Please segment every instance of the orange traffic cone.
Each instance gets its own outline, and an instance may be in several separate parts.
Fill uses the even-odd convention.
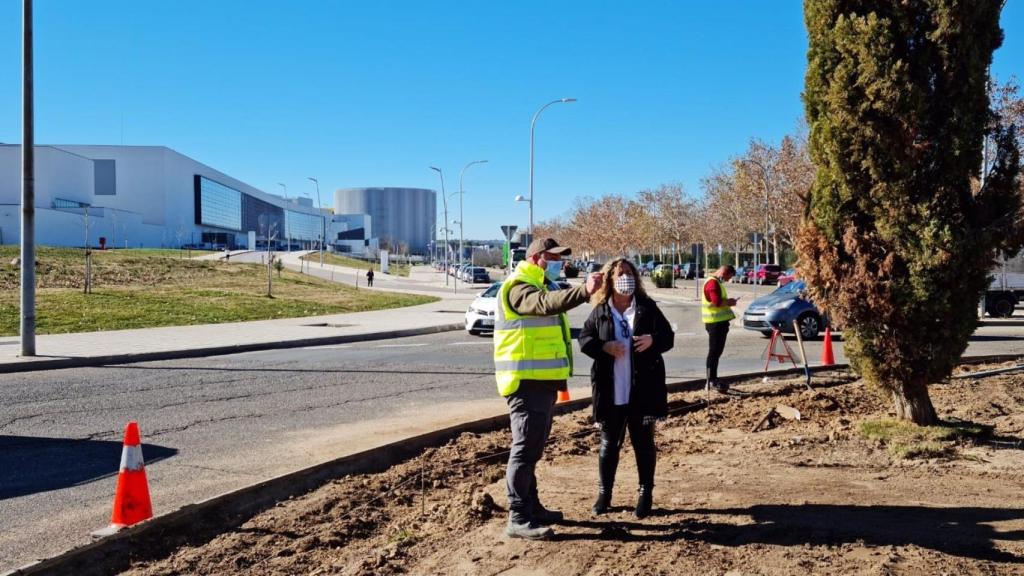
[[[136,421],[130,421],[125,429],[121,462],[113,505],[111,524],[105,529],[93,532],[93,537],[101,537],[113,534],[123,528],[151,518],[153,514],[141,447],[139,429]]]
[[[562,403],[570,401],[570,396],[568,390],[566,389],[564,390],[560,390],[558,391],[556,403]]]
[[[835,364],[835,362],[832,345],[832,339],[830,327],[826,327],[821,361],[822,365],[827,366]]]

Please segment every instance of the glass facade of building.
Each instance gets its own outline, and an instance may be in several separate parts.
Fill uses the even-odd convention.
[[[238,231],[242,231],[242,193],[239,191],[196,174],[196,223],[204,225]]]
[[[294,243],[315,242],[321,237],[324,218],[315,214],[292,211],[227,186],[197,174],[194,178],[195,198],[195,222],[200,225],[245,233],[252,231],[256,233],[258,243],[265,243],[270,236],[274,239],[272,244],[276,246],[286,245],[289,240]],[[240,239],[226,242],[232,245]]]
[[[323,222],[323,218],[312,214],[300,213],[286,210],[287,232],[292,240],[318,240],[322,232]]]

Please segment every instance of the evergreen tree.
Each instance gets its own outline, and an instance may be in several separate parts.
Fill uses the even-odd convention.
[[[999,251],[1018,251],[1023,212],[1016,190],[1020,158],[1012,134],[998,122],[990,106],[986,88],[992,53],[1003,43],[999,20],[1003,0],[804,0],[809,45],[804,100],[810,131],[810,150],[817,172],[798,240],[801,270],[817,300],[844,331],[845,351],[855,369],[871,384],[892,396],[898,417],[926,425],[938,421],[926,387],[949,376],[976,328],[978,307]],[[983,140],[988,137],[996,159],[980,188],[971,186],[981,174]]]

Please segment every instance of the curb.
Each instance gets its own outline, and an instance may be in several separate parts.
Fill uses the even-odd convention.
[[[282,349],[370,341],[433,334],[464,329],[464,322],[458,322],[418,328],[359,334],[315,337],[295,340],[206,347],[182,350],[81,357],[66,357],[43,360],[5,363],[0,364],[0,374],[58,369],[122,364],[152,361],[225,355],[264,350]]]
[[[133,563],[161,558],[183,545],[195,545],[207,542],[226,530],[239,526],[279,502],[310,492],[330,480],[346,475],[379,472],[410,458],[427,448],[439,446],[463,433],[483,433],[492,432],[508,426],[509,415],[499,415],[456,425],[405,439],[299,470],[186,506],[123,530],[117,534],[65,552],[57,556],[5,572],[1,576],[30,576],[48,574],[75,576],[104,575],[124,571]],[[720,379],[729,382],[759,377],[803,374],[803,367],[729,375]],[[690,379],[667,384],[668,392],[695,391],[704,388],[704,379]],[[1004,355],[963,357],[960,362],[967,364],[1016,360],[1022,355]],[[555,413],[559,415],[580,410],[592,404],[588,397],[556,405]],[[811,373],[847,369],[847,364],[810,367]]]

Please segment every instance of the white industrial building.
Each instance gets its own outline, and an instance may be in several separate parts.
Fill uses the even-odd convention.
[[[324,234],[328,248],[357,256],[375,256],[378,245],[369,214],[333,214],[328,210],[319,211],[308,198],[285,198],[262,191],[164,146],[40,145],[35,147],[36,242],[41,245],[84,246],[87,222],[89,246],[134,247],[192,247],[246,249],[265,248],[269,239],[276,250],[315,248]],[[0,145],[0,244],[17,244],[20,235],[21,145]]]

